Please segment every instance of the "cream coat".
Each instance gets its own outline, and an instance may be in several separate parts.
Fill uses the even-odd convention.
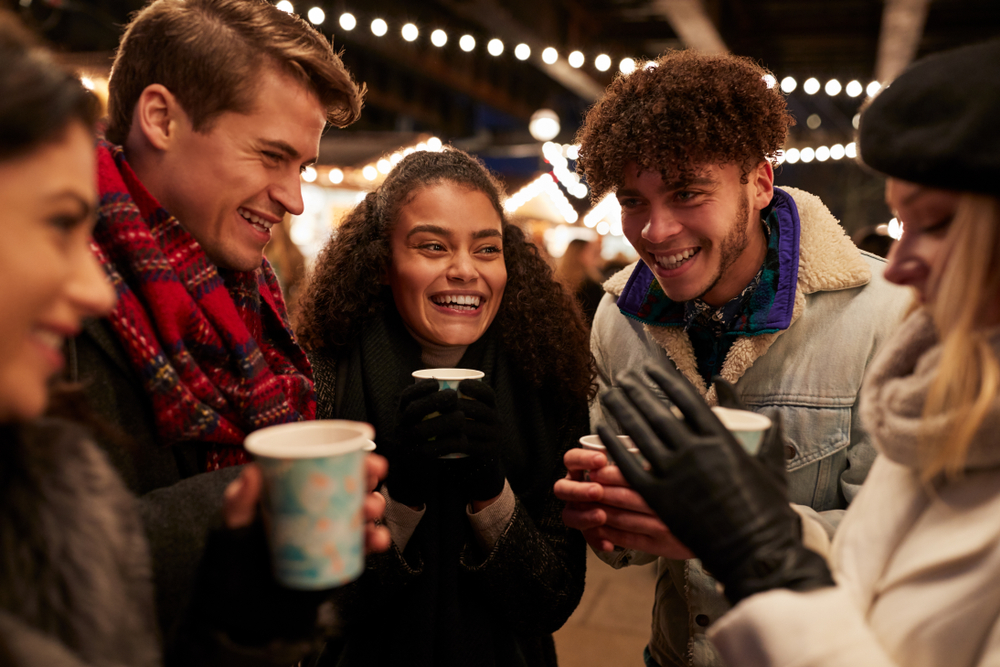
[[[918,422],[930,428],[940,422],[943,435],[950,432],[941,420],[922,420],[923,401],[941,356],[928,318],[917,311],[872,366],[863,398],[863,415],[882,453],[837,533],[830,561],[838,586],[804,594],[780,589],[746,599],[709,631],[730,665],[833,666],[845,665],[928,667],[968,667],[1000,664],[1000,452],[996,435],[1000,426],[1000,400],[994,405],[970,446],[962,477],[946,482],[940,477],[931,489],[919,479]],[[1000,350],[1000,335],[993,336],[994,351]]]

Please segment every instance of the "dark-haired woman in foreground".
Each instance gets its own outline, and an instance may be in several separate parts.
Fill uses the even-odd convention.
[[[650,373],[685,416],[682,422],[632,376],[602,398],[653,465],[650,473],[643,472],[610,437],[605,440],[626,477],[683,543],[693,550],[721,582],[735,607],[708,632],[729,666],[983,667],[1000,662],[1000,251],[1000,40],[932,56],[913,65],[874,99],[861,116],[858,147],[865,164],[887,176],[886,200],[903,226],[903,235],[889,253],[886,279],[913,288],[919,304],[871,364],[861,396],[861,415],[880,454],[836,534],[828,562],[802,545],[798,519],[789,508],[781,484],[781,438],[772,437],[757,458],[747,456],[678,374]]]
[[[386,522],[393,536],[393,549],[371,558],[352,600],[343,602],[346,642],[329,665],[555,665],[552,636],[578,604],[584,585],[585,549],[581,534],[565,528],[551,485],[564,474],[561,454],[587,431],[587,403],[594,372],[580,312],[520,230],[507,221],[501,204],[502,188],[477,161],[461,151],[418,152],[399,162],[383,184],[351,213],[325,249],[303,301],[298,333],[314,364],[319,416],[368,421],[376,427],[378,451],[390,460],[390,473],[382,492],[387,498]],[[435,380],[413,381],[412,371],[442,366],[484,371],[484,380],[464,380],[457,390],[438,391]]]

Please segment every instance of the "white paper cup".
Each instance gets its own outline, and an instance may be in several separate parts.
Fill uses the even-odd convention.
[[[484,372],[472,369],[450,368],[436,368],[432,369],[423,369],[412,372],[412,376],[417,380],[424,379],[437,379],[440,390],[449,389],[453,389],[458,390],[458,384],[463,380],[469,379],[474,380],[480,380],[485,376]]]
[[[756,455],[760,448],[764,432],[771,427],[772,423],[768,417],[759,413],[722,407],[713,407],[712,410],[722,423],[735,437],[749,454]]]
[[[579,439],[579,443],[583,449],[605,453],[609,465],[616,465],[611,455],[606,452],[606,448],[600,438],[597,434],[584,436]],[[625,435],[619,435],[617,436],[622,443],[626,450],[635,456],[643,467],[648,469],[648,463],[629,436]]]
[[[411,374],[418,381],[424,379],[433,379],[438,382],[439,390],[452,389],[458,391],[458,385],[463,380],[480,380],[486,376],[484,372],[472,369],[450,368],[419,369]],[[469,455],[462,453],[452,453],[438,457],[442,459],[449,459],[464,458]],[[441,413],[435,412],[424,417],[425,420],[439,415]],[[464,396],[459,391],[459,396]]]
[[[318,420],[277,425],[256,431],[245,437],[245,448],[254,456],[264,475],[263,507],[275,575],[278,581],[289,588],[308,590],[326,589],[342,585],[358,577],[364,569],[364,521],[362,507],[365,495],[365,446],[374,436],[374,428],[366,423],[341,420]]]

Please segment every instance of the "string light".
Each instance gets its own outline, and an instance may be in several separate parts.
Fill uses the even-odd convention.
[[[366,180],[373,181],[378,177],[378,171],[376,167],[372,165],[368,165],[363,168],[362,173],[363,176]]]
[[[335,168],[329,171],[328,176],[332,184],[339,184],[343,182],[344,178],[344,173],[340,168]]]
[[[881,83],[872,80],[866,87],[854,79],[844,86],[836,79],[830,79],[824,86],[814,77],[809,77],[802,86],[806,94],[813,95],[823,89],[830,96],[836,96],[843,92],[854,99],[866,92],[868,97],[874,96],[881,88]],[[779,87],[786,94],[790,94],[798,88],[798,81],[793,76],[786,76],[779,81],[770,73],[763,76],[768,88]],[[612,67],[612,59],[607,53],[600,53],[592,59],[594,70],[606,72]],[[567,56],[567,63],[574,68],[581,68],[586,64],[587,56],[583,51],[575,50]],[[339,26],[346,31],[352,31],[357,25],[357,18],[347,11],[339,15]],[[500,56],[506,49],[501,39],[493,38],[485,42],[489,55]],[[411,42],[419,38],[419,30],[415,24],[409,22],[400,29],[404,40]],[[624,57],[619,62],[619,71],[627,75],[633,73],[639,65],[633,57]],[[443,47],[449,42],[449,36],[444,30],[436,29],[431,33],[430,40],[434,46]],[[550,46],[543,49],[541,56],[544,63],[551,65],[559,60],[557,48]],[[385,20],[377,18],[370,23],[373,34],[380,37],[387,34],[388,26]],[[532,50],[526,43],[520,43],[514,49],[514,55],[518,60],[525,61],[531,56]],[[476,46],[476,39],[471,35],[463,35],[458,42],[464,52],[472,52]],[[312,7],[307,15],[311,22],[318,25],[325,21],[325,14],[320,7]],[[275,7],[289,13],[295,12],[291,0],[280,0]],[[648,61],[643,64],[644,68],[656,67],[656,61]]]
[[[579,217],[572,205],[559,188],[551,174],[547,173],[538,177],[509,198],[504,204],[505,211],[509,214],[514,213],[534,198],[544,194],[551,201],[567,223],[575,223]]]
[[[326,18],[325,13],[321,8],[317,7],[312,7],[307,14],[309,21],[315,25],[320,25],[324,23]]]
[[[887,225],[887,235],[891,238],[898,241],[902,238],[903,229],[901,224],[897,218],[892,218]]]
[[[302,180],[308,183],[312,183],[316,181],[317,177],[317,170],[312,166],[308,166],[303,169],[301,176]]]
[[[836,144],[832,146],[806,147],[800,149],[790,148],[784,151],[778,158],[778,163],[795,164],[800,161],[807,163],[814,159],[819,162],[823,162],[829,159],[838,160],[845,158],[855,158],[857,154],[855,142],[846,145]]]
[[[376,163],[376,167],[379,172],[383,174],[388,174],[392,167],[390,160],[383,158]]]

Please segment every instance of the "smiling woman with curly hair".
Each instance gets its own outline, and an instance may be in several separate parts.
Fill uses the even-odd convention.
[[[565,527],[552,487],[565,473],[561,455],[588,431],[587,402],[594,392],[594,366],[579,309],[524,234],[504,217],[501,186],[478,161],[459,150],[419,152],[407,157],[349,215],[320,256],[302,305],[296,329],[314,365],[319,417],[363,420],[375,425],[377,448],[391,463],[384,488],[393,549],[369,558],[366,574],[343,594],[344,642],[330,650],[337,665],[555,665],[552,636],[578,604],[584,585],[585,549],[581,534]],[[439,390],[436,380],[413,381],[412,372],[429,366],[481,370],[482,380],[464,379],[456,389]]]

